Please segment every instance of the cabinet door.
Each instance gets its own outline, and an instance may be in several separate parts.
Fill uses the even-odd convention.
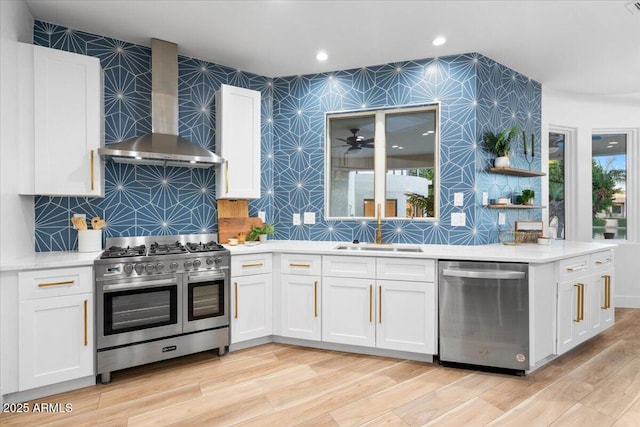
[[[232,278],[231,303],[232,308],[231,333],[231,344],[252,339],[268,336],[272,334],[272,274],[259,274]]]
[[[93,302],[93,294],[77,294],[68,296],[34,299],[21,302],[19,320],[20,331],[19,340],[19,385],[20,391],[88,376],[94,375]]]
[[[225,160],[220,173],[216,175],[217,183],[217,199],[223,199],[255,199],[260,197],[260,178],[261,140],[260,136],[261,124],[261,97],[260,92],[226,85],[222,85],[217,95],[216,124],[216,145],[217,151]]]
[[[323,277],[322,296],[323,309],[322,314],[322,341],[354,345],[367,346],[371,347],[375,345],[375,292],[374,280],[351,278]]]
[[[34,124],[35,128],[34,166],[34,194],[46,195],[104,196],[102,180],[103,164],[100,160],[97,151],[103,140],[102,72],[98,58],[41,47],[34,45]]]
[[[588,294],[589,299],[588,304],[589,328],[593,335],[594,335],[613,325],[614,321],[613,288],[613,270],[611,270],[593,275],[589,285],[590,292]]]
[[[304,339],[317,341],[321,341],[321,307],[320,300],[321,294],[320,277],[316,276],[292,275],[281,275],[281,318],[282,326],[281,335],[287,337]]]
[[[583,290],[585,287],[583,282],[570,281],[558,284],[557,303],[557,354],[561,354],[574,347],[585,339],[587,334],[587,322],[584,321],[584,295]]]
[[[436,354],[436,318],[435,297],[435,284],[431,282],[411,282],[380,280],[376,283],[378,294],[376,337],[376,347],[394,350],[407,351],[431,354]]]

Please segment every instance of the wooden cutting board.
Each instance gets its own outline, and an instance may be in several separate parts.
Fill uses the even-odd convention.
[[[248,216],[248,200],[217,200],[218,219],[219,218],[242,217],[247,218]]]
[[[252,228],[252,226],[262,227],[264,225],[260,217],[246,217],[248,218],[236,217],[226,218],[218,218],[218,239],[220,243],[228,243],[228,238],[237,238],[237,235],[242,232],[248,235]]]

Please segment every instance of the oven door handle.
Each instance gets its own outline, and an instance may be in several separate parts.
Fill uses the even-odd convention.
[[[189,274],[188,277],[188,283],[197,283],[204,282],[212,280],[224,280],[226,276],[224,273],[211,274],[209,273],[207,274],[195,275]]]
[[[166,279],[152,280],[142,282],[130,283],[113,284],[107,285],[103,285],[102,289],[106,292],[115,291],[125,289],[148,288],[165,286],[170,285],[177,285],[177,282],[175,278]]]

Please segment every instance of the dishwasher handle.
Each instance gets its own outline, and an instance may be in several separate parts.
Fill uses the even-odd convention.
[[[441,273],[445,276],[468,278],[491,279],[495,279],[516,280],[526,278],[526,273],[519,271],[497,271],[475,270],[443,269]]]

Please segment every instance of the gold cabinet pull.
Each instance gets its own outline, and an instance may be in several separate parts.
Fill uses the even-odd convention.
[[[94,189],[94,150],[90,150],[90,187],[93,192]]]
[[[577,288],[576,291],[576,317],[573,322],[580,322],[580,310],[581,292],[581,288],[580,284],[574,284],[574,287]]]
[[[611,276],[609,275],[605,275],[601,277],[604,279],[604,305],[600,308],[604,309],[608,309],[611,307],[610,302],[610,294]]]
[[[595,263],[599,265],[606,264],[610,262],[612,260],[609,258],[607,258],[603,260],[596,260],[596,262]]]
[[[226,160],[225,163],[225,193],[229,193],[229,160]]]
[[[585,295],[584,294],[584,289],[585,285],[581,283],[579,283],[581,292],[580,293],[580,321],[583,321],[584,319],[584,299]]]
[[[261,262],[257,263],[252,263],[242,264],[242,268],[263,267],[261,266],[265,265]]]
[[[314,284],[314,317],[318,318],[317,301],[317,289],[318,281],[315,281]]]
[[[290,263],[289,266],[293,268],[310,268],[311,266],[310,264],[298,263]]]
[[[587,268],[587,265],[585,264],[580,264],[582,265],[578,265],[569,267],[566,268],[567,272],[573,272],[582,270]]]
[[[372,313],[373,295],[373,285],[370,285],[369,288],[369,322],[372,322]]]
[[[85,299],[84,302],[84,346],[86,347],[88,344],[88,300]]]
[[[69,281],[52,282],[46,283],[39,283],[38,286],[40,288],[50,287],[59,286],[73,285],[75,283],[74,279]]]
[[[234,318],[238,319],[238,283],[236,282],[234,282]]]
[[[378,293],[379,303],[379,323],[382,323],[382,286],[379,286],[379,295]]]

